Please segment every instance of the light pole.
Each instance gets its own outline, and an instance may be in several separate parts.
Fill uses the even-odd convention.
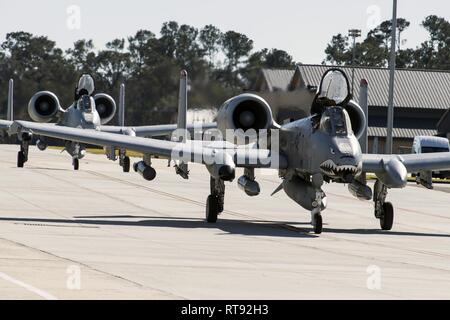
[[[352,94],[354,94],[355,67],[356,53],[356,39],[360,37],[361,37],[361,30],[357,29],[352,29],[350,30],[349,31],[349,37],[353,38],[353,47],[352,66]]]
[[[394,114],[394,97],[395,79],[396,57],[396,43],[397,21],[397,0],[393,0],[393,10],[392,27],[391,44],[390,61],[389,66],[390,72],[389,91],[388,114],[387,126],[386,149],[386,154],[393,154],[393,136]]]

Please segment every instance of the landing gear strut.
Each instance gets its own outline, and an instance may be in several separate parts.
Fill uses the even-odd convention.
[[[225,188],[225,184],[223,180],[211,177],[210,183],[211,193],[207,200],[206,211],[206,221],[209,223],[216,223],[218,219],[218,215],[224,211]]]
[[[69,153],[72,157],[72,165],[75,171],[78,171],[80,168],[80,159],[83,159],[85,155],[85,151],[83,147],[78,143],[67,141],[65,147],[65,151]]]
[[[124,174],[125,173],[129,173],[130,172],[131,164],[130,159],[126,154],[126,150],[121,149],[119,152],[120,158],[120,165],[123,169]]]
[[[311,182],[316,190],[315,200],[312,204],[313,209],[311,212],[311,223],[313,227],[315,234],[322,234],[323,228],[323,219],[321,214],[323,209],[326,208],[326,200],[323,199],[327,197],[326,196],[322,189],[324,182],[322,175],[316,175],[312,177]]]
[[[374,191],[375,215],[376,218],[380,220],[380,225],[382,230],[387,231],[392,230],[394,219],[394,210],[393,206],[390,202],[386,202],[386,198],[388,193],[388,188],[384,184],[377,180],[375,184]]]
[[[23,168],[25,163],[28,161],[29,148],[30,142],[31,144],[32,136],[28,133],[23,133],[21,137],[21,148],[19,152],[18,151],[17,163],[17,167],[19,168]]]
[[[318,190],[316,193],[316,199],[313,204],[314,209],[312,210],[311,215],[312,216],[311,221],[314,231],[315,234],[321,234],[323,230],[323,219],[321,213],[322,212],[323,200],[324,194],[322,190]]]

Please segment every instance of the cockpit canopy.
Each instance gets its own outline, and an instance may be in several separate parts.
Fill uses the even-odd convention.
[[[346,76],[341,69],[331,69],[323,76],[320,87],[318,90],[318,94],[317,99],[325,99],[330,101],[333,101],[335,105],[340,106],[348,100],[350,100],[350,95],[349,82]]]
[[[350,135],[348,134],[353,134],[351,122],[350,117],[347,111],[341,107],[332,107],[326,109],[323,113],[321,117],[320,124],[320,129],[331,136],[335,136],[342,137]]]
[[[95,89],[95,84],[93,79],[91,75],[87,74],[84,74],[80,77],[77,88],[77,93],[80,94],[84,94],[91,95],[94,93]]]

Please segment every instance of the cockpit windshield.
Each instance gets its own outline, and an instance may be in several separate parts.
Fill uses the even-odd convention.
[[[332,136],[346,136],[352,131],[351,124],[348,113],[344,109],[340,107],[333,107],[327,109],[322,115],[320,125],[320,129],[325,132]]]

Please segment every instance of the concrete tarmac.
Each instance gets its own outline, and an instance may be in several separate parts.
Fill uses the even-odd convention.
[[[32,147],[29,161],[24,169],[16,168],[17,146],[0,146],[0,299],[450,299],[450,186],[440,185],[439,190],[431,191],[411,185],[403,190],[391,190],[388,197],[396,209],[396,222],[392,232],[382,232],[374,216],[372,203],[354,200],[343,185],[326,185],[329,207],[324,214],[324,234],[317,236],[311,233],[310,214],[291,201],[282,192],[270,197],[280,182],[275,171],[257,173],[263,192],[258,198],[250,198],[237,188],[236,183],[227,184],[226,210],[216,225],[204,223],[205,204],[209,189],[209,175],[204,167],[191,164],[191,178],[188,182],[175,175],[174,168],[167,168],[167,161],[154,160],[159,177],[153,182],[144,181],[137,173],[124,174],[118,164],[108,161],[105,156],[88,155],[80,162],[80,172],[73,172],[70,157],[57,151],[40,152]]]

